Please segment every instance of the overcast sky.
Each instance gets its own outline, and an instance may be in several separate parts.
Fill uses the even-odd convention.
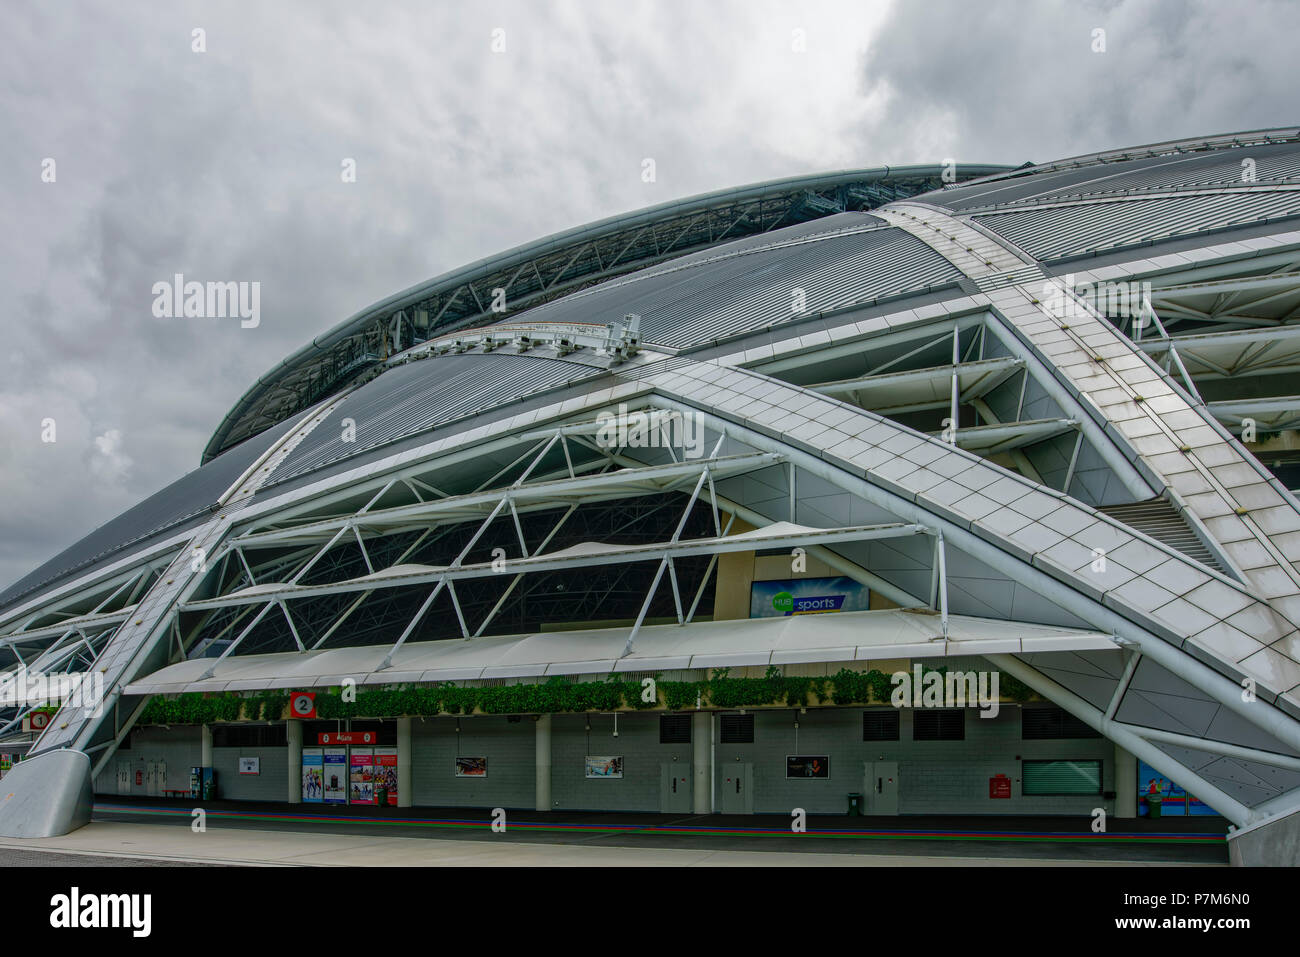
[[[9,0],[0,6],[0,324],[0,588],[95,527],[192,468],[224,413],[263,372],[317,334],[379,298],[467,262],[584,222],[698,192],[827,169],[929,162],[1022,163],[1174,138],[1297,124],[1299,3],[1065,2],[733,3],[327,3],[41,3]],[[261,282],[261,324],[245,330],[238,321],[154,318],[152,286],[177,272],[191,279]],[[341,181],[343,159],[356,160],[356,183]],[[56,420],[56,442],[42,442],[44,419]],[[655,159],[656,182],[641,179],[643,159]],[[1105,29],[1105,53],[1093,52],[1096,28]],[[504,52],[491,49],[496,29],[504,30]],[[206,52],[195,52],[194,29],[202,28]]]

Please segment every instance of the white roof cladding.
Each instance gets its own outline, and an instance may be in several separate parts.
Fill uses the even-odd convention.
[[[234,691],[336,685],[349,678],[361,685],[594,674],[813,663],[858,663],[890,659],[1055,651],[1118,650],[1111,636],[1102,633],[964,616],[950,616],[948,641],[939,633],[939,619],[933,613],[887,610],[671,625],[642,627],[631,655],[620,657],[631,629],[627,627],[406,644],[393,655],[392,668],[376,671],[385,658],[386,645],[226,659],[215,665],[212,677],[201,678],[213,659],[199,658],[169,666],[127,687],[127,694]]]

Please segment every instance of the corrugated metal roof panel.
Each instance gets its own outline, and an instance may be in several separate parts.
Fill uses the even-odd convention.
[[[1049,208],[1022,208],[1013,212],[977,214],[973,219],[1040,260],[1051,260],[1231,226],[1249,224],[1266,217],[1276,218],[1300,215],[1300,190],[1287,190],[1252,193],[1233,192],[1188,195],[1176,197],[1083,203]]]
[[[918,200],[961,212],[992,206],[1122,192],[1127,190],[1209,186],[1227,186],[1244,184],[1242,161],[1248,158],[1255,162],[1254,174],[1258,183],[1294,183],[1300,180],[1300,144],[1287,143],[1243,148],[1168,155],[1090,165],[1084,167],[965,185],[923,195]]]
[[[605,373],[604,366],[537,355],[495,352],[454,354],[427,358],[391,369],[344,399],[331,415],[330,420],[311,432],[286,458],[271,476],[274,485],[487,408],[577,379]],[[340,425],[346,418],[355,422],[355,441],[343,441]]]
[[[755,246],[749,239],[733,250],[711,250],[708,256],[689,257],[625,279],[609,282],[517,315],[514,321],[602,324],[630,313],[641,315],[640,335],[644,341],[679,348],[703,343],[791,318],[795,289],[803,289],[807,312],[817,312],[936,284],[959,281],[962,274],[927,245],[900,229],[871,226],[867,214],[844,214],[833,219],[852,223],[857,227],[826,232],[824,227],[809,235],[799,227],[767,234],[767,242]]]

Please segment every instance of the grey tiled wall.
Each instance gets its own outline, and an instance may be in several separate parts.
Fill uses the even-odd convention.
[[[1026,797],[1021,794],[1019,759],[1102,759],[1104,791],[1114,790],[1114,746],[1105,739],[1021,741],[1020,708],[1004,705],[996,718],[982,719],[976,709],[967,710],[964,741],[912,741],[912,710],[901,711],[899,742],[862,742],[862,708],[812,709],[797,718],[794,710],[756,711],[754,744],[716,744],[716,778],[720,782],[735,762],[753,764],[754,812],[786,814],[798,806],[812,814],[845,812],[848,792],[864,792],[864,762],[878,760],[899,762],[901,814],[1063,814],[1087,816],[1098,805],[1112,812],[1114,802],[1095,797]],[[660,764],[675,763],[690,779],[691,744],[659,745],[659,714],[620,714],[616,739],[611,715],[555,715],[552,720],[552,798],[555,809],[659,812]],[[535,721],[509,722],[503,715],[461,718],[459,736],[454,718],[412,719],[413,803],[418,806],[533,808],[535,803]],[[199,728],[144,728],[133,732],[130,751],[120,751],[95,782],[98,794],[117,794],[115,773],[118,760],[131,763],[131,794],[144,795],[147,788],[134,786],[134,771],[155,760],[167,761],[169,788],[188,787],[190,767],[199,763]],[[220,797],[238,800],[286,801],[287,755],[286,748],[214,748]],[[830,755],[831,777],[825,780],[785,778],[785,756],[793,753]],[[586,754],[624,756],[623,780],[586,780],[583,770]],[[455,754],[487,756],[489,775],[483,779],[454,777]],[[988,779],[999,772],[1013,779],[1011,799],[988,799]],[[238,775],[239,756],[260,756],[260,776]]]
[[[135,786],[135,771],[145,772],[148,762],[163,761],[167,766],[165,788],[189,788],[191,767],[200,764],[201,744],[199,727],[174,726],[169,729],[158,727],[137,728],[130,735],[131,750],[118,750],[95,780],[95,793],[111,796],[118,794],[116,774],[119,763],[125,762],[130,765],[130,795],[143,796],[148,794],[146,784]]]
[[[1020,708],[1004,705],[996,718],[980,718],[978,710],[967,709],[964,741],[912,741],[912,709],[901,710],[899,742],[862,742],[862,709],[811,710],[800,716],[796,746],[793,711],[767,712],[755,714],[755,743],[751,745],[718,745],[716,757],[720,775],[727,763],[753,763],[755,813],[787,813],[800,806],[810,813],[845,813],[848,793],[864,791],[864,762],[871,760],[898,761],[900,778],[899,809],[902,814],[1086,814],[1099,805],[1112,812],[1114,804],[1097,797],[1022,797],[1018,757],[1050,759],[1103,759],[1103,791],[1114,788],[1113,745],[1105,739],[1021,741]],[[830,779],[785,779],[785,754],[830,754]],[[988,779],[999,772],[1013,779],[1011,799],[988,799]]]
[[[480,716],[459,719],[460,733],[456,733],[457,721],[452,718],[413,718],[412,723],[412,769],[413,803],[418,806],[451,806],[533,808],[535,804],[535,722],[526,717],[513,724],[503,716]],[[488,760],[488,775],[484,778],[459,778],[454,775],[456,754],[467,756],[485,756]]]
[[[660,767],[662,763],[675,764],[683,777],[691,778],[691,744],[659,744],[659,714],[620,714],[618,720],[618,738],[612,737],[614,722],[612,715],[592,715],[561,715],[553,718],[552,741],[552,797],[556,808],[583,809],[600,809],[659,812],[660,808]],[[585,756],[590,755],[622,755],[624,759],[624,778],[615,780],[585,779]],[[584,729],[589,719],[591,727],[590,734]]]

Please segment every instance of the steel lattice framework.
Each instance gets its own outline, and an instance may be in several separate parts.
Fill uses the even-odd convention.
[[[6,666],[94,668],[104,674],[112,706],[102,718],[64,713],[33,749],[78,748],[103,767],[151,693],[224,688],[238,665],[292,658],[308,667],[338,651],[366,650],[359,683],[383,687],[438,679],[410,664],[431,649],[462,648],[465,680],[539,676],[473,657],[493,641],[537,633],[549,622],[618,621],[619,654],[599,662],[552,659],[549,673],[699,668],[658,657],[664,627],[686,629],[710,614],[724,554],[803,549],[902,608],[923,609],[926,635],[907,655],[978,654],[1176,780],[1241,827],[1271,822],[1300,808],[1300,509],[1295,494],[1300,400],[1291,384],[1300,355],[1300,134],[1279,130],[1139,148],[993,174],[922,195],[925,167],[785,181],[662,207],[497,257],[376,305],[295,356],[241,400],[214,437],[209,456],[277,422],[280,430],[199,517],[155,527],[0,607],[0,643]],[[684,316],[703,327],[725,314],[728,331],[670,347],[661,342]],[[505,318],[483,310],[485,290],[510,288],[515,310]],[[971,622],[1005,629],[1002,645],[972,643]],[[873,286],[872,277],[912,270],[916,282]],[[291,687],[297,676],[261,675],[259,687]],[[841,661],[824,648],[802,661]]]

